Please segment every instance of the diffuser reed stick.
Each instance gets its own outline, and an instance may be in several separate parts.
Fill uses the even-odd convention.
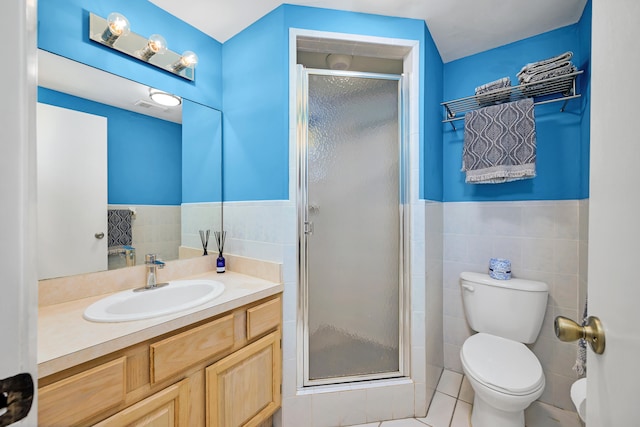
[[[205,230],[199,230],[199,232],[203,248],[203,256],[208,255],[208,251],[207,250],[210,233],[210,229],[207,229],[205,233]]]

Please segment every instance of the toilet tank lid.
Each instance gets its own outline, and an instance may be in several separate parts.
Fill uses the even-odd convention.
[[[524,279],[514,278],[506,280],[499,280],[491,278],[488,274],[473,272],[462,272],[460,275],[461,280],[474,283],[478,283],[492,286],[508,288],[536,292],[548,292],[548,285],[543,282]]]

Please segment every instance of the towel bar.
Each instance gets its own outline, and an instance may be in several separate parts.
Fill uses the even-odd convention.
[[[457,130],[453,122],[464,119],[464,114],[483,107],[483,104],[489,104],[506,99],[510,101],[514,101],[526,98],[539,98],[547,96],[558,95],[557,98],[535,101],[533,105],[539,105],[556,102],[565,101],[560,111],[564,111],[569,100],[581,97],[576,90],[576,77],[584,72],[580,70],[573,73],[551,78],[541,81],[513,86],[481,94],[453,100],[441,103],[445,110],[445,118],[442,122],[451,124],[453,130]]]

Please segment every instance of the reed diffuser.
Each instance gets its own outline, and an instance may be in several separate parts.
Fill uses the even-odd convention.
[[[216,269],[217,273],[224,273],[226,270],[225,259],[223,256],[223,252],[224,244],[226,236],[226,231],[214,231],[217,246],[219,255],[216,261]]]
[[[207,250],[210,233],[209,229],[205,230],[199,230],[199,232],[203,248],[203,256],[209,255]]]

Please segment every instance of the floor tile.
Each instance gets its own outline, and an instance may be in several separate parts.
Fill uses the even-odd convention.
[[[426,418],[411,418],[363,424],[352,425],[349,427],[471,427],[470,420],[474,395],[473,390],[467,378],[460,374],[446,369],[442,375],[435,394],[430,405]],[[526,427],[582,427],[576,413],[563,410],[541,402],[535,401],[525,412]],[[367,402],[374,406],[381,405],[383,401],[376,401],[373,395],[367,397]],[[333,406],[336,402],[330,402]],[[343,402],[349,406],[349,402]],[[323,408],[329,412],[328,408]]]
[[[472,404],[473,404],[474,394],[474,392],[468,379],[466,376],[464,376],[460,390],[460,392],[458,398],[459,399],[467,403]]]
[[[577,414],[577,413],[560,409],[544,403],[537,401],[531,404],[530,407],[525,410],[525,422],[527,427],[580,427],[581,423]]]
[[[456,405],[450,427],[470,427],[471,425],[470,421],[472,405],[471,404],[458,400]]]
[[[443,393],[436,392],[433,398],[426,418],[420,420],[432,427],[449,427],[456,403],[456,399]]]
[[[448,370],[444,370],[442,374],[437,387],[437,391],[441,392],[457,399],[460,388],[462,380],[463,375],[459,373],[452,371]]]
[[[413,418],[409,418],[407,419],[396,420],[386,421],[382,422],[381,427],[425,427],[425,425],[419,421]]]

